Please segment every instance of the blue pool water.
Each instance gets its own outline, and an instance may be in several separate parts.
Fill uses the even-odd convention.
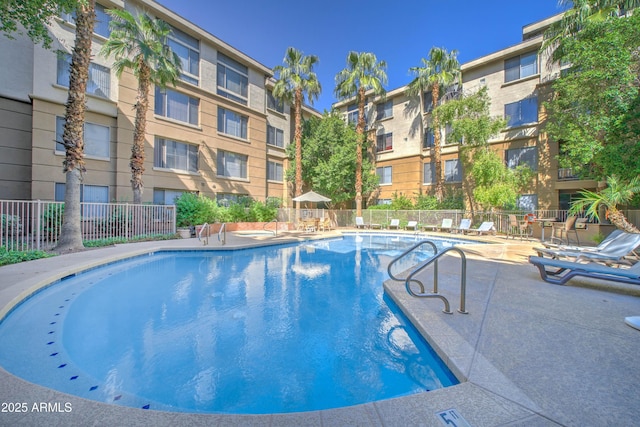
[[[387,278],[386,267],[389,261],[415,242],[414,238],[359,234],[337,239],[242,250],[216,251],[162,252],[101,267],[55,283],[22,303],[0,322],[0,365],[8,371],[27,380],[74,395],[105,402],[149,409],[194,412],[250,414],[299,412],[347,406],[441,388],[458,382],[383,292],[382,283]],[[426,250],[416,256],[424,258],[432,255]]]

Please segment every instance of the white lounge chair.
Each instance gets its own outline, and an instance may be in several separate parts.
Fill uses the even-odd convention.
[[[495,231],[494,223],[490,221],[485,221],[477,228],[473,229],[469,229],[469,232],[475,232],[479,235],[490,234],[495,234],[496,230]]]
[[[390,223],[388,228],[391,229],[399,229],[399,225],[400,221],[399,219],[391,219]]]
[[[356,224],[356,228],[360,228],[364,229],[368,227],[368,226],[364,221],[362,217],[356,217],[355,220]]]
[[[454,231],[464,234],[470,230],[471,224],[471,219],[463,218],[465,219],[462,219],[458,227],[458,228],[453,229],[452,231]]]
[[[640,234],[622,232],[609,241],[606,245],[601,245],[597,247],[586,247],[564,250],[560,249],[534,248],[540,258],[545,256],[558,259],[562,258],[571,259],[576,262],[585,261],[601,262],[607,264],[630,263],[624,258],[628,256],[635,256],[634,250],[640,245]]]
[[[418,226],[417,221],[408,221],[408,222],[405,228],[407,230],[411,230],[409,229],[416,231],[418,230]]]

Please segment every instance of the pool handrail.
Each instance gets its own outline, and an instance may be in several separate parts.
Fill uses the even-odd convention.
[[[201,228],[198,234],[198,239],[203,242],[203,245],[208,245],[209,243],[210,230],[210,226],[209,224],[205,222],[201,227]],[[207,233],[204,239],[202,237],[203,233],[206,229]]]
[[[222,223],[222,224],[218,232],[218,241],[220,241],[222,245],[225,245],[226,243],[226,223]]]
[[[272,231],[274,234],[274,236],[277,236],[278,222],[277,218],[268,222],[263,225],[263,231]],[[275,230],[266,230],[267,225],[274,222],[275,222],[276,227]]]

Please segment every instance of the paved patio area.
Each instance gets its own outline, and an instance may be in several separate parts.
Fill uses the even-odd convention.
[[[535,242],[506,241],[503,237],[489,237],[499,244],[464,246],[468,261],[466,314],[457,313],[460,293],[460,259],[454,255],[441,259],[439,290],[451,303],[454,314],[443,314],[441,300],[413,298],[406,293],[403,283],[388,281],[384,284],[386,290],[414,323],[462,382],[456,386],[425,393],[346,408],[314,412],[252,416],[169,413],[108,405],[71,396],[28,383],[0,369],[0,426],[95,426],[142,425],[165,426],[197,425],[260,426],[505,426],[637,426],[640,419],[640,332],[624,324],[623,317],[640,314],[640,287],[585,279],[573,279],[568,287],[544,283],[535,268],[525,260]],[[17,300],[56,279],[101,263],[161,249],[203,248],[197,238],[172,241],[137,243],[90,250],[0,268],[0,319]],[[280,233],[277,237],[243,237],[229,233],[226,248],[321,237],[329,234]],[[27,403],[27,412],[5,412],[9,403]],[[36,412],[32,407],[43,402],[62,411]],[[209,248],[220,248],[217,238],[212,237]],[[428,271],[423,283],[429,284],[432,272]]]

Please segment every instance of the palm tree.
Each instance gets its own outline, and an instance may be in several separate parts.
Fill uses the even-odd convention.
[[[76,10],[76,30],[75,43],[72,54],[68,98],[66,105],[64,130],[62,138],[65,149],[65,159],[63,163],[63,170],[65,174],[65,205],[60,235],[56,250],[60,252],[76,250],[83,248],[81,228],[80,189],[82,175],[85,170],[84,157],[84,134],[83,129],[85,118],[86,91],[91,54],[91,48],[95,18],[95,0],[88,0],[83,2],[78,2]]]
[[[568,213],[575,214],[584,213],[599,220],[599,212],[600,205],[606,209],[605,217],[618,228],[626,232],[633,233],[640,233],[639,229],[628,221],[625,216],[617,207],[619,205],[624,205],[629,203],[636,194],[640,193],[640,176],[636,177],[627,183],[621,181],[615,176],[607,177],[607,187],[598,192],[586,190],[579,191],[581,198],[573,201]]]
[[[372,90],[375,95],[383,96],[387,93],[384,87],[387,83],[387,75],[385,70],[387,65],[385,61],[378,61],[374,53],[350,51],[347,56],[347,67],[338,73],[335,78],[336,82],[335,94],[340,99],[357,97],[358,107],[358,118],[356,129],[358,136],[358,142],[356,150],[356,172],[355,180],[356,202],[356,216],[362,216],[362,189],[363,185],[362,176],[362,149],[366,140],[365,129],[365,104],[367,91]]]
[[[425,91],[431,90],[432,94],[432,104],[435,109],[439,102],[441,88],[445,88],[460,81],[460,65],[457,59],[458,50],[453,50],[449,53],[446,49],[433,47],[430,51],[427,59],[421,58],[422,67],[412,67],[409,71],[416,76],[410,83],[406,91],[407,95],[412,96],[418,96],[422,102],[422,97]],[[434,146],[433,151],[433,161],[435,164],[435,195],[438,201],[441,201],[443,196],[443,183],[441,159],[441,136],[438,115],[434,113],[433,118]]]
[[[321,85],[312,67],[318,62],[318,57],[313,55],[306,56],[295,48],[289,46],[283,60],[284,64],[274,67],[274,74],[279,74],[273,90],[273,96],[282,102],[293,104],[295,125],[294,137],[295,141],[295,197],[301,196],[302,191],[302,107],[306,93],[307,101],[312,105],[321,92]],[[299,210],[299,201],[296,206]]]
[[[587,22],[596,22],[605,20],[611,17],[619,16],[622,11],[627,11],[636,8],[640,6],[640,0],[559,0],[560,7],[568,7],[561,20],[554,22],[544,33],[544,41],[540,49],[541,52],[547,50],[550,52],[549,57],[550,61],[558,61],[562,59],[564,55],[564,51],[562,41],[565,38],[574,36]]]
[[[101,52],[106,56],[113,55],[115,60],[113,68],[119,78],[126,67],[132,69],[138,81],[138,89],[135,107],[136,113],[135,118],[133,142],[130,163],[132,174],[131,182],[133,193],[133,203],[141,204],[144,187],[142,179],[145,156],[144,149],[146,126],[146,119],[149,102],[149,95],[151,83],[163,88],[170,84],[175,86],[181,71],[181,60],[170,48],[166,43],[166,39],[171,32],[171,27],[165,22],[159,19],[153,19],[144,12],[135,17],[127,10],[110,9],[106,12],[112,17],[110,24],[111,33],[110,37],[104,45]]]

